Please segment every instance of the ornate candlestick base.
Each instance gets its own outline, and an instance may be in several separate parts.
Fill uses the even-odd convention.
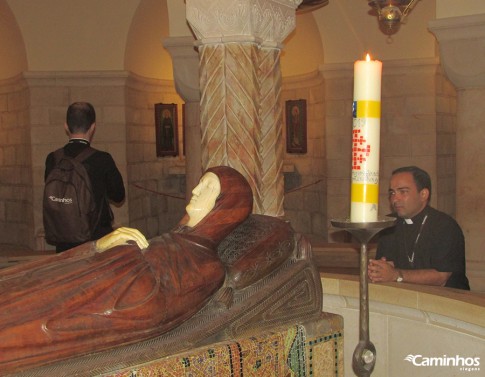
[[[375,222],[350,222],[350,220],[331,220],[331,223],[334,227],[346,230],[358,239],[361,245],[360,254],[360,294],[359,301],[360,305],[359,328],[359,342],[354,352],[352,363],[353,369],[356,374],[361,377],[369,377],[374,368],[376,360],[376,348],[370,340],[369,333],[368,278],[367,270],[368,260],[367,244],[376,234],[382,230],[395,225],[396,219],[389,217],[385,217]]]

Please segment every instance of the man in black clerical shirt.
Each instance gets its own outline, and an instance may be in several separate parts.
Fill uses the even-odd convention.
[[[369,261],[368,272],[369,277],[372,282],[389,282],[393,281],[458,288],[469,290],[469,284],[466,276],[465,255],[465,243],[462,230],[455,220],[450,216],[429,206],[431,195],[431,180],[429,174],[420,168],[413,166],[396,169],[392,174],[389,187],[389,199],[394,215],[398,218],[396,226],[384,230],[379,238],[376,259]]]
[[[107,152],[96,150],[96,152],[88,157],[83,163],[89,175],[96,205],[100,212],[100,219],[93,235],[93,240],[98,239],[112,231],[112,213],[109,205],[109,201],[119,205],[124,201],[125,195],[125,190],[122,177],[111,155]],[[90,103],[84,102],[75,102],[68,107],[64,127],[70,141],[64,146],[64,154],[74,157],[81,153],[85,148],[89,147],[95,132],[96,126],[96,116],[94,107]],[[46,179],[53,168],[55,164],[54,152],[51,152],[46,158],[44,179]],[[55,245],[57,253],[79,245],[79,243],[72,242]]]

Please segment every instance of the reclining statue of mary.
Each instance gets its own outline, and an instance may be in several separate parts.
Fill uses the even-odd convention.
[[[283,322],[312,316],[320,311],[321,303],[317,296],[313,302],[293,310],[288,305],[288,292],[280,289],[285,282],[296,281],[290,289],[298,294],[298,281],[303,280],[304,291],[315,290],[312,295],[319,295],[319,279],[310,262],[292,274],[284,271],[294,269],[295,261],[308,259],[308,247],[297,239],[288,223],[270,216],[251,215],[253,202],[251,189],[245,178],[233,168],[221,166],[208,169],[193,192],[192,198],[186,208],[187,213],[174,230],[147,241],[139,231],[131,228],[120,228],[100,239],[59,254],[0,270],[0,370],[4,373],[16,373],[79,358],[78,365],[84,365],[97,354],[107,356],[114,349],[132,348],[128,354],[138,362],[146,350],[137,354],[135,344],[143,349],[143,342],[159,342],[159,356],[206,341],[230,337],[271,319],[263,320],[265,310],[281,300],[281,312],[286,312]],[[308,284],[309,279],[318,280],[315,284]],[[253,306],[253,313],[247,316]]]

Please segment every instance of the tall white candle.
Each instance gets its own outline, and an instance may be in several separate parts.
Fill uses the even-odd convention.
[[[366,60],[356,61],[354,65],[354,87],[352,145],[352,169],[351,192],[351,213],[350,218],[351,222],[372,222],[377,221],[378,209],[379,179],[380,120],[381,112],[381,82],[382,62],[371,60],[368,54]]]

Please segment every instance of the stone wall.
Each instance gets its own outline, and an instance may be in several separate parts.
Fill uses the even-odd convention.
[[[282,109],[285,109],[285,101],[290,100],[306,99],[307,103],[307,154],[295,154],[285,153],[284,161],[285,189],[284,208],[285,216],[291,223],[296,232],[325,236],[327,219],[325,147],[326,134],[325,125],[325,89],[321,74],[317,72],[312,74],[283,79],[281,97]],[[286,131],[284,131],[284,142],[286,146]],[[286,122],[282,129],[286,130]],[[287,118],[283,117],[284,122]]]
[[[32,176],[31,140],[28,108],[29,104],[29,91],[25,81],[21,76],[0,82],[0,137],[2,141],[0,148],[0,243],[8,245],[16,245],[22,248],[33,248],[35,241],[33,236],[34,232],[34,224],[32,206],[33,199]]]
[[[457,111],[457,92],[453,85],[445,76],[439,66],[436,73],[436,105],[437,149],[437,207],[454,217],[456,216],[456,151]]]
[[[327,177],[327,185],[326,198],[327,206],[326,211],[328,220],[326,225],[325,234],[329,242],[345,242],[350,240],[346,232],[333,229],[330,223],[330,219],[342,219],[348,217],[350,213],[350,189],[351,155],[352,108],[353,86],[353,71],[351,65],[330,64],[323,67],[322,72],[324,79],[326,98],[325,96],[326,157],[325,161]]]
[[[127,163],[129,187],[128,195],[130,204],[129,209],[130,226],[138,229],[149,238],[167,231],[174,227],[184,214],[186,202],[185,197],[185,160],[183,156],[182,109],[181,99],[176,93],[172,82],[157,80],[149,80],[135,76],[131,76],[127,84],[126,100],[127,128]],[[176,103],[178,107],[179,139],[179,157],[157,157],[156,152],[155,118],[154,107],[155,103]]]

